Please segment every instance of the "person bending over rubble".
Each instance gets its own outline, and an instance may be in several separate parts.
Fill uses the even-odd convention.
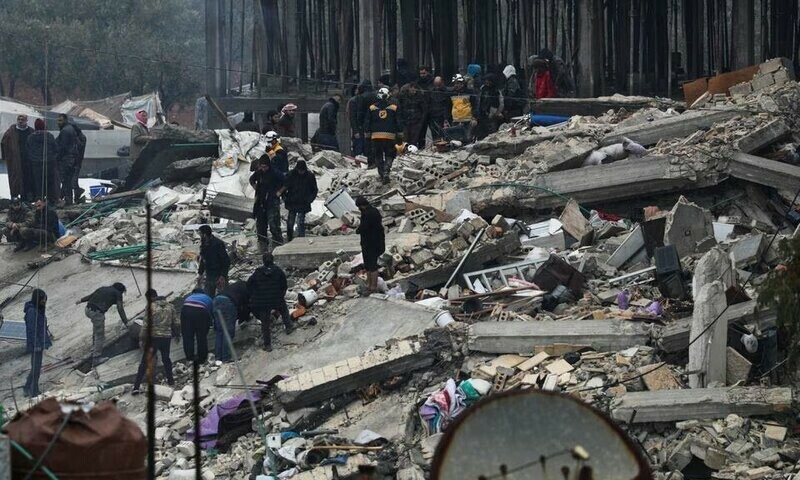
[[[284,243],[280,225],[280,199],[279,192],[283,188],[285,180],[284,175],[272,166],[269,156],[263,155],[259,160],[257,170],[251,175],[249,182],[255,190],[255,199],[253,209],[253,217],[256,221],[256,227],[260,252],[265,253],[269,251],[269,238],[267,234],[271,233],[273,242],[278,245]]]
[[[238,281],[228,286],[214,298],[212,306],[214,315],[215,347],[214,351],[216,359],[223,362],[230,362],[231,354],[224,333],[223,326],[227,330],[232,342],[235,337],[237,318],[240,322],[249,318],[250,314],[249,305],[249,292],[246,282]]]
[[[47,296],[43,290],[35,289],[32,294],[31,300],[26,303],[24,309],[25,313],[26,339],[26,351],[31,354],[31,370],[22,389],[26,397],[36,397],[41,393],[39,389],[39,380],[42,366],[43,352],[53,345],[49,334],[45,312]]]
[[[169,386],[174,385],[172,362],[170,356],[170,342],[173,336],[173,332],[177,332],[176,312],[173,306],[163,297],[159,297],[155,290],[151,289],[146,292],[146,299],[152,303],[152,342],[150,351],[145,351],[148,322],[146,317],[140,333],[140,345],[143,351],[137,374],[133,386],[132,395],[140,393],[140,386],[144,376],[149,358],[155,365],[155,352],[159,352],[164,366],[166,378]]]
[[[22,223],[11,222],[7,223],[5,233],[7,239],[11,242],[17,242],[14,252],[27,251],[37,247],[42,248],[55,241],[59,236],[59,220],[55,211],[50,209],[45,199],[40,198],[35,201],[35,212],[32,220],[24,224]]]
[[[104,347],[105,337],[105,315],[112,306],[116,305],[118,313],[123,324],[127,327],[128,321],[124,308],[123,301],[123,295],[126,291],[126,287],[121,283],[114,283],[112,286],[100,287],[91,294],[82,298],[76,302],[76,305],[86,302],[85,315],[91,320],[93,327],[92,362],[93,368],[107,360],[107,358],[101,356]]]
[[[212,309],[213,303],[212,298],[201,289],[195,289],[184,301],[180,314],[180,320],[183,345],[184,352],[187,359],[191,360],[195,359],[195,346],[197,353],[196,360],[202,363],[206,362],[208,357],[208,343],[207,336],[212,323]]]
[[[360,241],[364,265],[367,272],[367,288],[371,292],[378,292],[378,259],[385,251],[385,234],[382,222],[382,217],[379,211],[368,202],[363,196],[358,196],[355,202],[361,213],[361,221],[357,231],[360,236]]]
[[[294,228],[296,222],[298,237],[305,237],[305,215],[311,211],[311,204],[316,198],[318,191],[315,175],[308,170],[306,163],[302,160],[298,160],[294,168],[286,178],[284,186],[282,190],[285,206],[288,211],[287,222],[287,237],[288,241],[292,241],[294,234]]]
[[[200,259],[198,271],[198,287],[205,274],[204,290],[210,296],[214,296],[218,288],[223,288],[227,280],[230,267],[230,259],[224,242],[213,235],[210,226],[206,225],[202,225],[199,229],[201,242],[200,253]]]
[[[264,253],[263,258],[263,265],[254,272],[247,281],[247,286],[250,296],[250,306],[252,311],[261,322],[262,333],[264,348],[268,352],[272,351],[271,332],[272,312],[277,311],[281,316],[287,334],[291,334],[296,328],[290,316],[285,300],[285,296],[288,286],[286,275],[281,268],[274,264],[274,259],[271,253]]]
[[[381,88],[378,92],[378,101],[369,107],[369,112],[364,125],[366,135],[370,138],[372,162],[376,167],[384,185],[389,183],[389,174],[396,154],[395,145],[399,141],[400,134],[403,130],[402,122],[398,114],[397,106],[389,102],[389,89]]]

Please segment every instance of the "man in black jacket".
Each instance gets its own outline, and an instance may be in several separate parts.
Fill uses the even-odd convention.
[[[293,239],[295,223],[297,224],[298,237],[305,237],[305,215],[311,211],[311,204],[316,198],[318,191],[315,175],[308,170],[306,163],[302,160],[298,160],[294,168],[286,178],[284,188],[283,186],[285,206],[288,211],[287,222],[287,238],[289,242]]]
[[[365,133],[370,139],[370,155],[378,169],[379,174],[384,184],[389,184],[389,175],[396,152],[395,146],[398,142],[398,135],[402,130],[402,121],[398,113],[398,106],[389,103],[389,90],[384,87],[378,91],[378,101],[370,106],[365,126]]]
[[[105,336],[104,332],[105,318],[105,314],[112,306],[116,305],[118,313],[123,324],[127,326],[128,322],[123,303],[123,295],[126,291],[126,287],[120,283],[114,283],[112,286],[102,287],[77,301],[76,305],[86,302],[85,313],[92,323],[93,327],[92,362],[92,367],[95,367],[107,359],[101,356],[104,346]]]
[[[341,100],[341,95],[335,94],[325,103],[320,111],[319,118],[319,127],[315,135],[315,149],[339,151],[339,147],[338,140],[336,135],[338,123],[338,113]]]
[[[496,78],[493,74],[489,74],[484,77],[480,92],[478,103],[478,122],[476,138],[481,140],[490,134],[497,132],[503,118],[502,113],[504,109],[504,100],[502,94],[497,86]]]
[[[367,286],[370,292],[377,292],[378,268],[378,259],[385,251],[385,233],[380,212],[367,201],[363,196],[358,196],[355,202],[361,213],[361,221],[357,231],[360,235],[360,244],[361,244],[364,266],[367,271]]]
[[[263,266],[258,268],[247,281],[247,285],[250,296],[250,307],[256,317],[261,321],[261,325],[264,348],[267,352],[272,350],[271,335],[271,315],[274,310],[281,315],[287,334],[292,333],[296,328],[290,316],[285,300],[285,295],[288,287],[286,275],[281,268],[274,264],[274,260],[272,254],[266,252],[263,256]]]
[[[451,94],[447,89],[442,78],[438,76],[434,78],[433,87],[430,92],[429,127],[431,131],[432,139],[435,141],[441,139],[444,135],[444,129],[447,128],[452,121],[451,114],[452,109]]]
[[[200,250],[200,259],[198,271],[198,285],[205,273],[204,291],[211,297],[215,295],[217,288],[223,288],[227,280],[230,264],[230,259],[224,242],[213,235],[210,226],[206,225],[202,225],[199,229],[201,243]]]
[[[27,251],[37,247],[42,248],[54,241],[59,237],[59,220],[54,210],[50,209],[45,199],[39,198],[35,203],[35,211],[33,219],[27,224],[21,224],[10,222],[6,225],[6,236],[9,241],[14,241],[18,242],[15,248],[15,252],[22,250]]]
[[[254,120],[253,116],[253,112],[244,112],[243,120],[236,125],[235,129],[240,132],[244,132],[246,131],[260,133],[260,130],[257,123]]]
[[[225,335],[225,329],[233,342],[235,335],[237,320],[241,322],[249,318],[250,314],[249,303],[249,293],[246,282],[238,281],[229,285],[213,298],[213,323],[215,334],[215,346],[214,351],[216,359],[223,362],[231,361],[231,353]]]
[[[67,205],[71,205],[80,195],[77,185],[77,180],[81,166],[82,156],[82,151],[85,145],[82,148],[79,130],[73,124],[69,123],[67,115],[63,114],[59,114],[57,118],[57,124],[60,130],[59,134],[56,140],[58,147],[58,152],[57,159],[61,181],[61,196]]]
[[[255,190],[255,198],[252,217],[256,219],[256,226],[260,252],[265,253],[269,251],[269,236],[270,232],[274,244],[279,245],[283,243],[283,238],[280,225],[280,192],[284,185],[285,179],[284,175],[272,166],[269,155],[263,155],[259,160],[257,170],[251,175],[249,182]]]
[[[369,158],[368,142],[364,134],[364,124],[369,110],[369,106],[377,101],[377,97],[373,89],[372,83],[368,80],[363,80],[359,85],[356,91],[356,96],[352,98],[348,105],[349,109],[349,116],[352,135],[352,147],[353,155],[367,155]]]

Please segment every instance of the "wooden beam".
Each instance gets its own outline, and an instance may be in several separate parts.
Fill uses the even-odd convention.
[[[631,392],[621,395],[612,404],[611,416],[615,420],[627,423],[671,422],[694,419],[714,419],[723,418],[730,414],[735,414],[746,417],[787,412],[791,409],[792,399],[792,388],[735,387],[733,388],[709,388]]]
[[[616,351],[638,345],[647,345],[649,336],[643,325],[625,320],[599,320],[595,321],[563,320],[561,321],[512,322],[488,322],[476,323],[470,327],[469,344],[470,350],[496,354],[515,353],[533,353],[534,348],[556,344],[573,344],[590,345],[598,351]]]
[[[738,153],[732,157],[727,168],[730,175],[736,178],[758,184],[782,190],[796,191],[800,186],[800,167],[744,153]]]

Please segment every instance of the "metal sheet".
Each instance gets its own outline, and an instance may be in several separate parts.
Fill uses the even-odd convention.
[[[16,321],[11,321],[5,320],[0,326],[0,338],[4,339],[26,341],[26,327],[24,322]]]

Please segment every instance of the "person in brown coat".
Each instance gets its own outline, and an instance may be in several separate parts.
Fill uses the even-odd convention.
[[[28,126],[28,119],[27,115],[22,114],[17,116],[16,124],[11,126],[4,134],[0,143],[1,156],[7,167],[11,198],[21,197],[28,201],[32,200],[33,185],[32,180],[32,173],[27,158],[27,139],[34,130]]]

